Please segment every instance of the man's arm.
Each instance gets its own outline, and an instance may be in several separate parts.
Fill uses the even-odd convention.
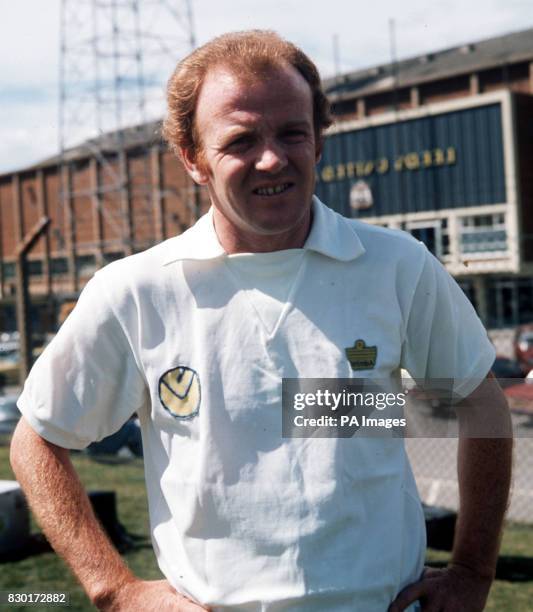
[[[103,531],[94,514],[89,500],[71,463],[68,450],[49,443],[36,433],[22,417],[12,438],[10,456],[13,469],[37,520],[54,549],[69,565],[91,600],[99,609],[113,611],[143,612],[147,610],[190,612],[198,612],[205,609],[176,592],[166,580],[156,581],[143,581],[135,577],[126,565]]]
[[[507,506],[511,479],[512,457],[512,428],[506,398],[492,374],[463,402],[458,411],[460,434],[458,453],[458,473],[460,505],[450,566],[444,570],[427,569],[422,579],[402,591],[390,608],[390,612],[399,612],[418,599],[433,609],[448,612],[459,612],[465,610],[476,612],[483,610],[494,578],[502,531],[503,520]]]

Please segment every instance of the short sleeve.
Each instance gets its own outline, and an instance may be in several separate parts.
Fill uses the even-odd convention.
[[[67,448],[80,449],[117,431],[132,414],[142,409],[147,400],[146,384],[132,349],[121,326],[106,299],[106,293],[98,274],[85,285],[76,306],[64,323],[55,337],[35,363],[27,379],[18,402],[19,409],[35,431],[52,443]]]
[[[455,281],[436,258],[423,247],[422,252],[424,261],[412,299],[407,322],[402,350],[402,365],[414,379],[428,381],[438,379],[453,380],[453,390],[459,397],[466,397],[480,384],[490,370],[495,358],[495,351],[480,320],[471,304]]]

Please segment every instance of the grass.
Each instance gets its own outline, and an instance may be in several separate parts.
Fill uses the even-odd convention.
[[[119,519],[130,533],[148,537],[149,532],[147,507],[142,460],[136,459],[118,466],[96,463],[85,455],[74,453],[71,458],[88,490],[112,490],[116,492]],[[67,591],[70,595],[71,609],[84,612],[94,609],[75,580],[62,562],[52,551],[16,562],[0,564],[0,591],[17,590],[29,592],[37,590],[48,591]],[[533,580],[517,582],[496,579],[486,610],[494,612],[533,612]],[[503,538],[502,555],[507,556],[530,558],[533,567],[533,526],[511,524],[506,526]],[[145,579],[157,579],[161,577],[151,546],[147,545],[125,553],[124,558],[135,574]],[[0,479],[14,479],[9,466],[7,446],[0,446]],[[444,562],[449,559],[449,554],[431,550],[427,552],[429,561]],[[29,609],[24,607],[11,607],[8,612]],[[31,610],[50,610],[50,608],[34,606]],[[33,532],[38,529],[33,525]]]
[[[512,558],[509,562],[511,565],[517,556],[523,565],[527,565],[530,577],[528,581],[513,581],[497,578],[492,587],[486,610],[493,612],[533,612],[533,526],[512,523],[506,525],[503,535],[500,557],[501,561]],[[427,561],[430,563],[434,562],[447,563],[450,559],[449,553],[429,549],[427,555]]]
[[[117,507],[120,522],[124,525],[129,533],[147,537],[148,545],[125,553],[124,558],[135,574],[145,579],[158,579],[162,577],[149,541],[148,511],[144,481],[143,461],[138,459],[117,466],[97,463],[83,454],[74,453],[71,458],[87,490],[115,490],[117,497]],[[38,590],[49,591],[67,591],[70,595],[70,609],[78,611],[95,610],[65,565],[52,551],[18,561],[0,564],[0,591],[17,590],[29,592]],[[14,479],[8,460],[8,448],[4,445],[0,450],[0,479]],[[8,610],[48,610],[52,608],[35,606],[31,608],[23,607],[13,607]],[[32,523],[33,532],[39,528]]]

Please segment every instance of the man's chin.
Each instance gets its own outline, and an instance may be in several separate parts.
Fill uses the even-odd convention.
[[[249,219],[249,225],[255,229],[259,233],[263,233],[267,235],[291,232],[300,229],[308,224],[309,218],[308,211],[296,210],[287,206],[260,212],[264,214],[256,214],[253,218]]]
[[[300,219],[287,221],[277,218],[278,219],[264,220],[251,224],[251,226],[257,235],[270,236],[277,236],[297,233],[302,230],[304,225],[306,224],[304,219]]]
[[[276,210],[262,210],[254,209],[254,214],[249,216],[227,216],[217,208],[216,216],[222,223],[218,223],[215,217],[215,227],[223,243],[224,235],[233,236],[232,241],[236,239],[240,243],[246,243],[250,249],[255,245],[262,251],[267,244],[273,244],[275,249],[282,248],[297,248],[303,244],[308,233],[310,225],[310,210],[305,210],[286,207]]]

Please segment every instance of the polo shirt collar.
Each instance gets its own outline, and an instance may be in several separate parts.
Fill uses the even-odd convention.
[[[320,201],[317,197],[313,195],[313,218],[311,230],[303,247],[306,250],[314,251],[331,258],[341,261],[350,261],[360,256],[365,250],[356,232],[353,222],[335,212]],[[181,260],[209,260],[224,256],[226,254],[218,239],[214,227],[212,207],[209,211],[197,221],[195,225],[182,234],[168,241],[168,252],[162,264],[166,265]]]
[[[217,237],[214,227],[212,206],[208,212],[204,215],[191,227],[182,234],[167,241],[168,245],[168,250],[163,263],[165,265],[182,260],[209,260],[224,256],[226,254]]]
[[[311,229],[303,248],[307,250],[311,250],[340,261],[349,261],[355,259],[365,252],[364,248],[356,232],[354,222],[337,213],[320,201],[317,196],[313,196],[313,220]]]

